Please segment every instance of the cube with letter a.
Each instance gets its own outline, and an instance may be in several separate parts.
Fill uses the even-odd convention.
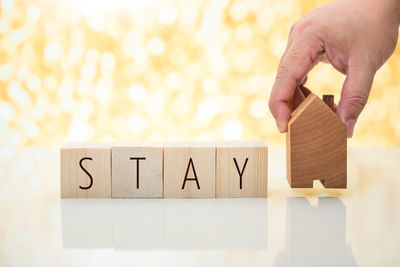
[[[215,143],[203,142],[167,142],[164,148],[164,198],[215,198]]]

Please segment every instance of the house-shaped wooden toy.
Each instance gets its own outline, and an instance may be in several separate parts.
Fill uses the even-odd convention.
[[[288,125],[288,130],[286,138],[287,178],[291,188],[313,188],[313,180],[319,180],[325,188],[346,188],[347,184],[347,142],[346,127],[333,110],[333,96],[324,96],[324,101],[311,92],[306,98],[292,113]]]

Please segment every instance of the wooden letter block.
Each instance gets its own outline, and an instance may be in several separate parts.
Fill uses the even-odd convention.
[[[61,176],[61,198],[111,198],[111,143],[91,142],[79,142],[77,143],[71,143],[61,148]]]
[[[112,198],[163,198],[163,148],[164,142],[132,142],[130,143],[116,143],[112,148]]]
[[[215,198],[215,152],[216,148],[215,143],[197,142],[172,142],[166,144],[164,148],[164,198]]]
[[[217,143],[216,177],[216,197],[228,198],[229,197],[267,197],[268,155],[268,149],[264,141],[228,141]]]
[[[288,130],[286,138],[287,166],[287,178],[291,187],[296,188],[313,188],[313,180],[320,180],[324,187],[329,188],[346,188],[347,184],[347,145],[346,126],[331,109],[333,106],[333,97],[324,97],[325,103],[315,95],[311,93],[293,112],[290,120],[288,124]]]

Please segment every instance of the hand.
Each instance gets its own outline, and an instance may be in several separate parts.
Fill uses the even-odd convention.
[[[376,71],[380,68],[393,52],[396,46],[400,19],[400,0],[360,0],[356,1],[348,0],[337,0],[317,8],[305,16],[293,25],[290,32],[286,49],[281,60],[275,82],[273,86],[269,102],[269,108],[276,121],[280,132],[286,132],[292,110],[303,100],[309,91],[304,85],[308,73],[314,65],[321,61],[330,63],[336,69],[347,76],[342,88],[340,101],[336,110],[337,114],[346,125],[348,137],[352,137],[355,124],[359,115],[366,104]]]

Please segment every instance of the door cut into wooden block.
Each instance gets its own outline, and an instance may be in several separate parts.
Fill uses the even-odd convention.
[[[232,197],[267,197],[268,155],[268,149],[264,141],[228,141],[217,143],[216,177],[216,197],[221,197],[225,198]]]
[[[61,148],[61,164],[60,168],[61,172],[61,198],[111,198],[111,143],[97,142],[77,142],[68,144]]]
[[[138,141],[136,142],[132,142],[116,143],[112,148],[112,198],[163,198],[163,148],[164,142],[154,142]]]
[[[203,142],[171,142],[165,144],[164,151],[164,198],[215,198],[215,159],[216,147],[215,143]]]

